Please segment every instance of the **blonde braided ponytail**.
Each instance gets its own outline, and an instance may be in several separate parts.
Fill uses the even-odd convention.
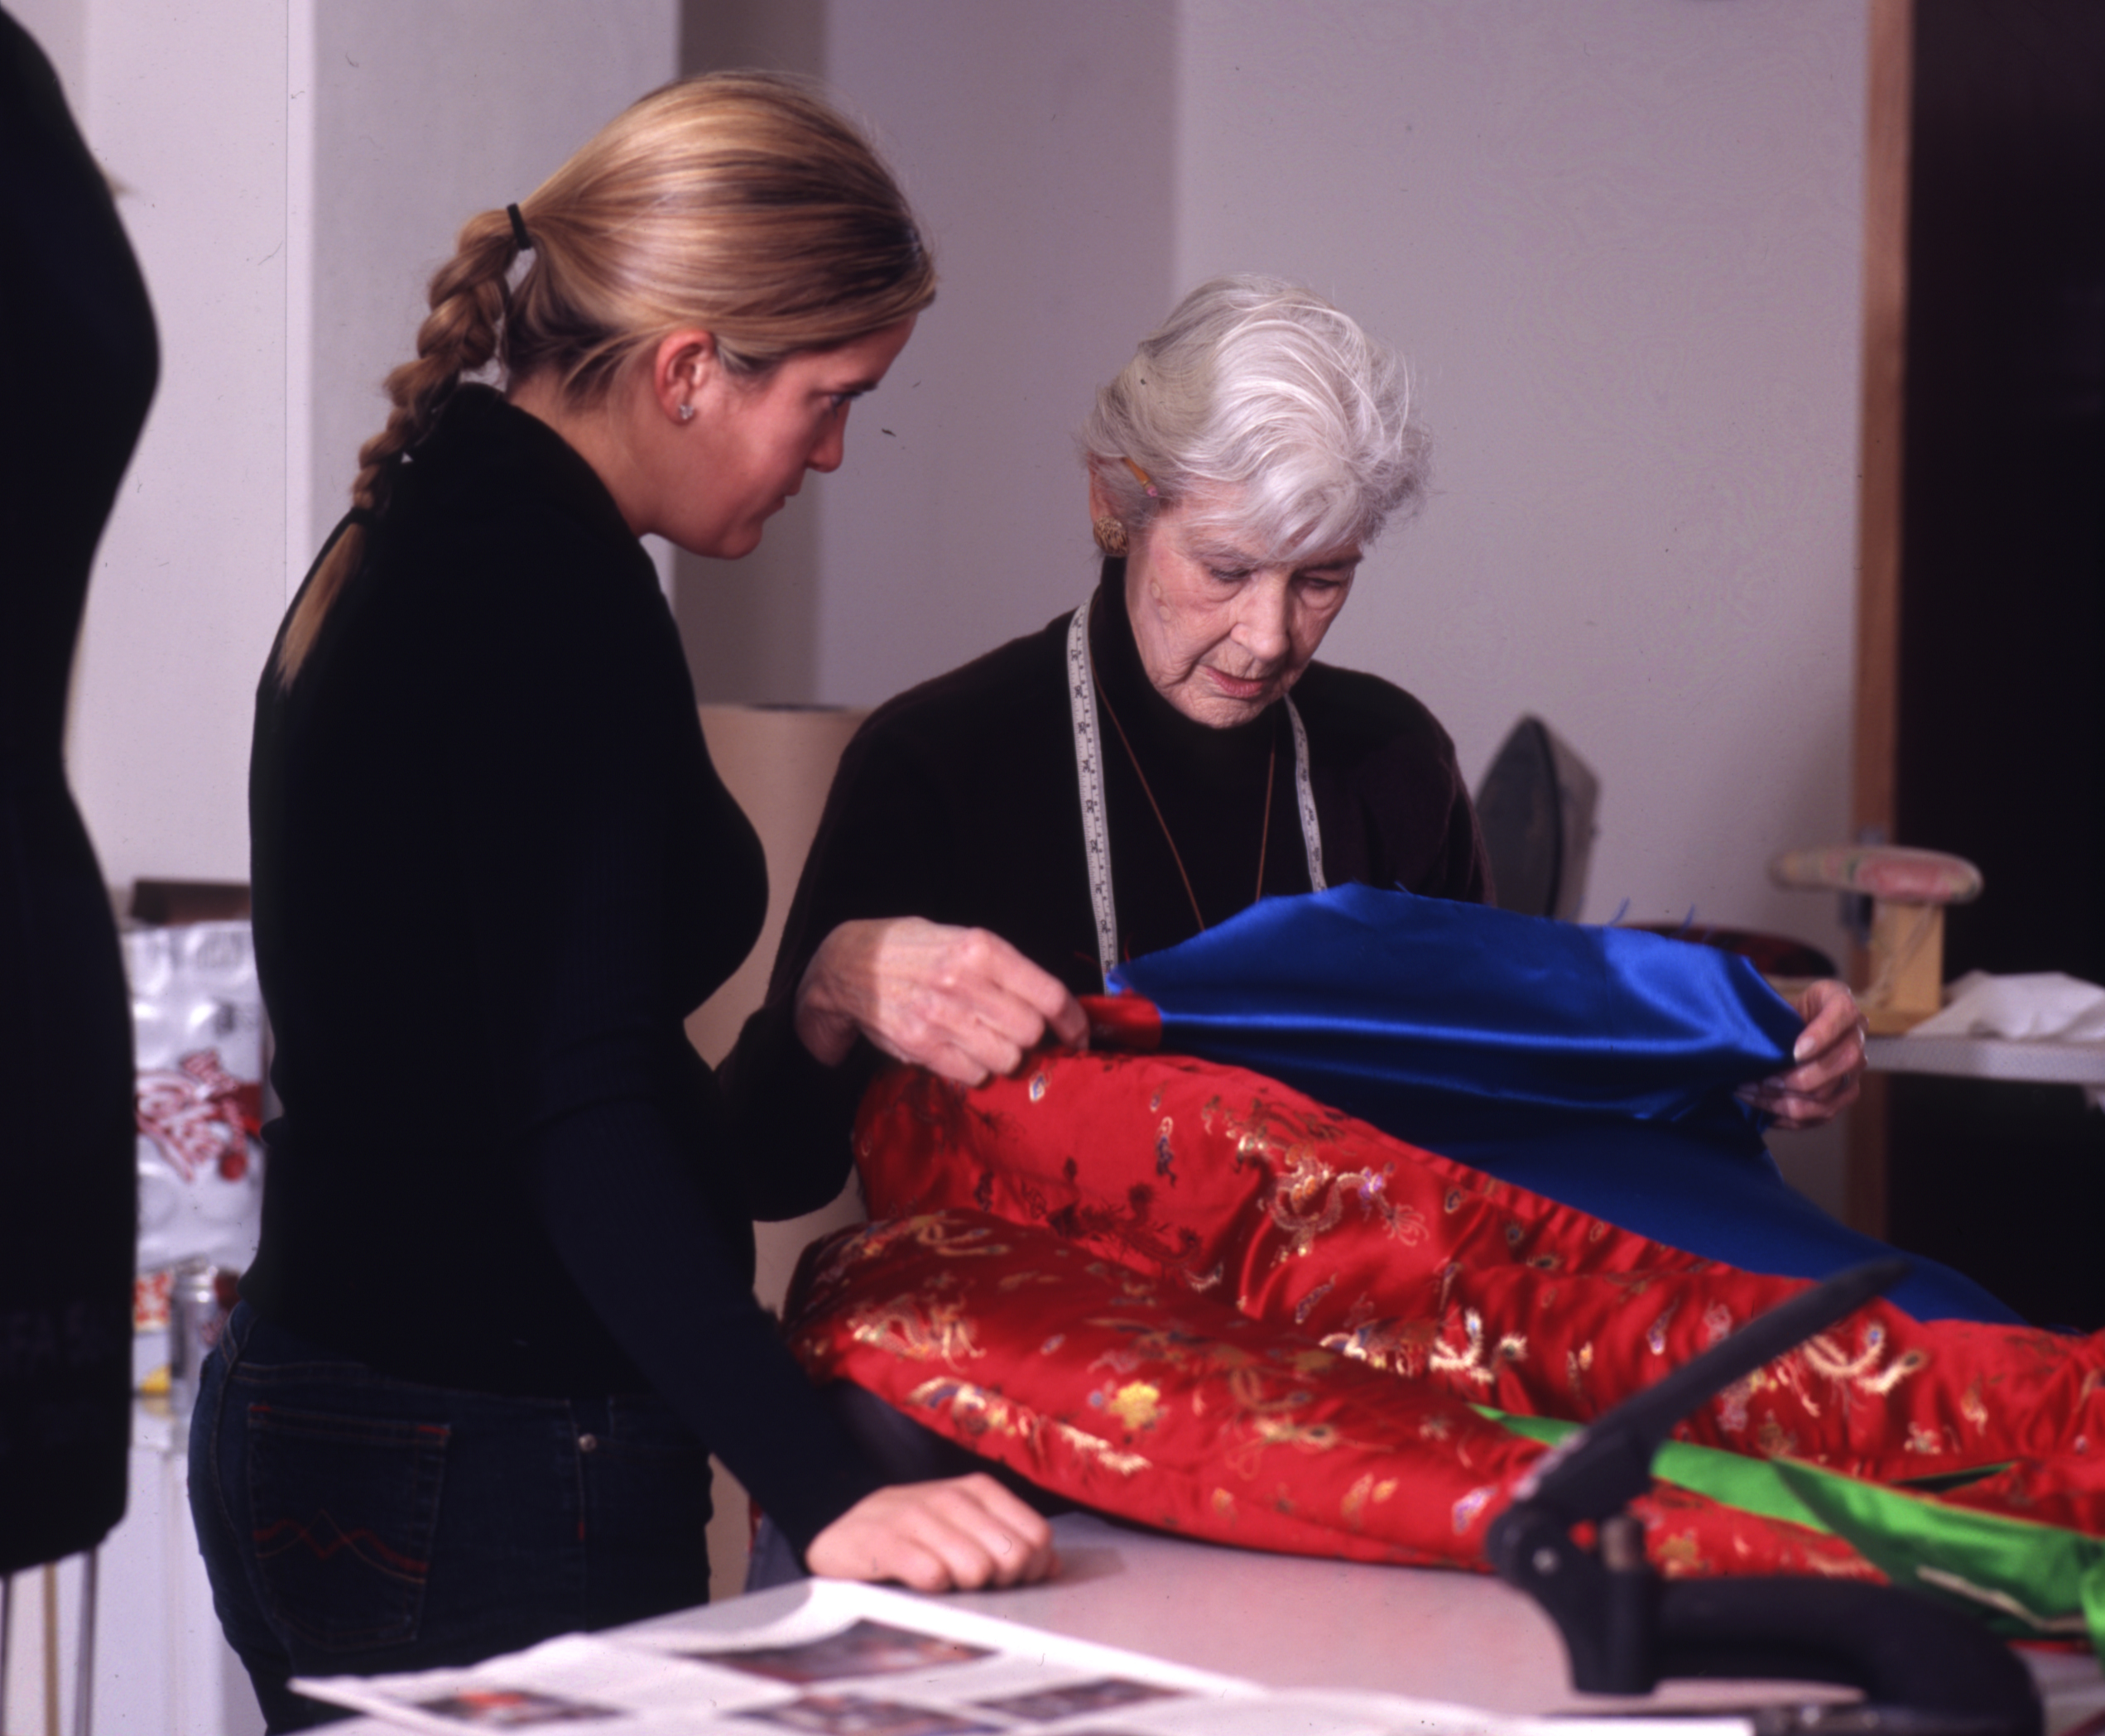
[[[479,214],[460,230],[454,257],[433,276],[429,290],[430,312],[419,328],[416,358],[390,371],[383,385],[393,406],[383,429],[363,444],[359,452],[360,470],[352,489],[353,512],[326,551],[298,603],[281,642],[277,663],[281,684],[289,687],[298,674],[334,600],[358,565],[364,552],[367,527],[385,510],[403,455],[424,436],[461,377],[485,366],[497,352],[507,299],[504,277],[517,252],[509,218],[502,210]]]

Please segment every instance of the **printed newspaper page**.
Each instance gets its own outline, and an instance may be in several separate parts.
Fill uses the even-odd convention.
[[[1515,1719],[1392,1695],[1267,1690],[1252,1682],[1061,1636],[875,1587],[813,1580],[805,1602],[784,1615],[745,1629],[663,1623],[618,1633],[567,1637],[469,1667],[366,1678],[297,1679],[298,1690],[405,1728],[459,1736],[474,1731],[577,1727],[579,1736],[998,1736],[998,1732],[1058,1736],[1398,1736],[1403,1732],[1508,1736],[1554,1729],[1562,1736],[1608,1727],[1608,1720]],[[1648,1736],[1699,1730],[1709,1736],[1750,1729],[1743,1719],[1647,1719]]]

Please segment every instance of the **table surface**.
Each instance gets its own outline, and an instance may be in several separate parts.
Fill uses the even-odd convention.
[[[1487,1575],[1257,1553],[1140,1532],[1092,1515],[1068,1515],[1055,1522],[1064,1569],[1059,1579],[1040,1587],[955,1596],[965,1606],[1076,1637],[1121,1646],[1274,1686],[1382,1690],[1511,1713],[1750,1703],[1726,1683],[1670,1683],[1649,1700],[1624,1700],[1577,1694],[1570,1688],[1562,1642],[1551,1621],[1524,1594]],[[1762,1684],[1754,1700],[1781,1699],[1773,1684]]]
[[[1833,1689],[1785,1690],[1782,1685],[1675,1682],[1643,1701],[1577,1695],[1569,1686],[1561,1642],[1549,1619],[1519,1592],[1487,1576],[1258,1554],[1141,1532],[1089,1514],[1070,1514],[1054,1522],[1063,1565],[1058,1578],[1043,1585],[1007,1591],[954,1594],[944,1601],[1059,1634],[1121,1647],[1274,1686],[1372,1690],[1509,1712],[1726,1708],[1835,1696]],[[2050,1700],[2049,1731],[2069,1731],[2105,1709],[2105,1680],[2089,1656],[2058,1652],[2030,1658]],[[802,1587],[789,1586],[677,1613],[643,1626],[697,1633],[733,1633],[774,1618],[801,1602]],[[363,1719],[333,1728],[376,1736],[390,1727]]]

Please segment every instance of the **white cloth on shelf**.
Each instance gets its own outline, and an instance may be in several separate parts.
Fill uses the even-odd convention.
[[[2105,1042],[2105,988],[2057,972],[1996,975],[1976,970],[1948,985],[1944,1009],[1911,1029],[1912,1036],[1971,1036],[2074,1043]]]
[[[1906,1036],[1986,1037],[2069,1045],[2105,1045],[2105,988],[2056,971],[1997,975],[1975,970],[1948,984],[1944,1010],[1912,1027]],[[2105,1090],[2086,1087],[2084,1092],[2093,1108],[2105,1110]]]

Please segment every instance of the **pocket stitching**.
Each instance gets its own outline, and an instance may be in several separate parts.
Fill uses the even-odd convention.
[[[362,1417],[337,1413],[286,1410],[259,1402],[248,1405],[251,1542],[273,1620],[324,1651],[340,1652],[414,1641],[420,1624],[439,1512],[445,1455],[451,1431],[445,1424]],[[319,1543],[309,1523],[282,1510],[301,1503],[296,1498],[267,1498],[272,1444],[336,1443],[355,1449],[408,1449],[406,1460],[384,1480],[401,1514],[401,1537],[421,1552],[406,1552],[382,1540],[372,1526],[345,1525],[324,1505],[313,1508],[335,1535],[332,1543]],[[341,1550],[396,1588],[384,1618],[358,1625],[332,1626],[314,1621],[299,1609],[272,1565],[291,1558],[304,1542],[310,1554],[325,1563]]]

